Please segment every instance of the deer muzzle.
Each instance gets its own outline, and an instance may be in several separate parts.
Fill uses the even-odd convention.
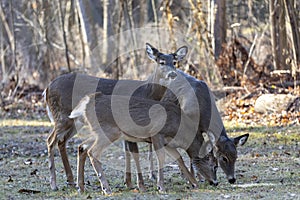
[[[236,180],[236,178],[232,176],[228,176],[227,178],[229,183],[232,184],[234,184]]]
[[[175,78],[176,80],[177,74],[177,73],[173,71],[171,71],[171,73],[170,71],[167,75],[168,80],[169,78],[174,80]]]
[[[216,180],[212,180],[214,181],[209,181],[209,184],[213,186],[217,186],[218,185],[218,181]]]

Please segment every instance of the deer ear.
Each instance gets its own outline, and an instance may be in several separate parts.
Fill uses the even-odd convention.
[[[201,146],[201,148],[199,152],[199,157],[202,158],[204,157],[213,150],[213,146],[209,136],[206,132],[203,132],[202,135],[204,140]]]
[[[246,134],[233,138],[234,143],[236,146],[240,146],[244,145],[247,141],[249,136],[249,134]]]
[[[205,132],[203,132],[202,134],[204,141],[204,142],[208,142],[210,140],[208,134]]]
[[[210,141],[212,144],[215,144],[216,142],[214,134],[212,132],[208,131],[207,133]]]
[[[147,54],[150,59],[155,61],[157,57],[157,53],[159,52],[158,50],[148,43],[146,43],[146,50]]]
[[[177,61],[181,61],[187,54],[188,50],[188,47],[187,46],[183,46],[179,48],[175,53],[175,54]]]

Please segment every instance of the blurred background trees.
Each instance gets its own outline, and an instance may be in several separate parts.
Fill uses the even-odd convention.
[[[293,0],[249,0],[245,1],[227,0],[190,0],[186,1],[170,0],[64,0],[45,1],[41,0],[24,1],[2,0],[0,4],[0,56],[1,104],[7,99],[22,93],[26,89],[30,91],[41,90],[54,78],[60,74],[73,71],[78,71],[103,77],[145,79],[150,69],[142,65],[148,62],[144,52],[145,42],[149,42],[163,51],[175,50],[181,45],[189,44],[189,54],[188,61],[182,65],[182,70],[208,82],[211,87],[218,89],[233,87],[244,87],[248,90],[260,84],[279,85],[292,88],[294,93],[299,93],[300,49],[300,31],[299,27],[300,15],[300,2]],[[129,43],[134,51],[126,52]],[[152,31],[137,31],[143,29]],[[123,35],[118,33],[125,33],[127,38]]]

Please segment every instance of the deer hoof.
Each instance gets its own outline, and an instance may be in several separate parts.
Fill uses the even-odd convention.
[[[155,181],[156,179],[155,175],[152,173],[149,174],[149,178],[151,181]]]
[[[194,183],[193,185],[192,183],[192,188],[194,189],[198,188],[198,184]]]
[[[125,181],[124,186],[125,184],[127,188],[132,189],[133,188],[133,184],[130,182]]]
[[[227,181],[231,184],[234,184],[236,180],[235,178],[232,178]]]
[[[167,192],[166,191],[165,188],[161,186],[157,186],[158,188],[158,192],[163,194]]]
[[[144,185],[139,185],[139,191],[143,193],[144,192],[146,192],[146,189]]]
[[[52,192],[53,191],[58,191],[58,187],[57,186],[53,186],[53,188],[51,185]]]
[[[66,182],[67,186],[73,187],[76,187],[76,183],[74,182],[67,182],[69,181]]]
[[[210,181],[209,184],[213,186],[217,186],[218,184],[218,182],[216,181]]]
[[[112,194],[112,192],[110,188],[103,188],[104,195],[107,195],[108,196]]]
[[[51,182],[50,183],[51,188],[53,191],[57,191],[58,189],[57,185],[55,184],[57,183]]]
[[[76,185],[77,190],[79,194],[83,194],[85,190],[84,187]]]

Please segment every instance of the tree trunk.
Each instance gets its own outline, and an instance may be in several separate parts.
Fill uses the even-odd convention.
[[[222,46],[226,41],[226,30],[227,26],[226,23],[226,0],[211,0],[208,2],[209,10],[209,23],[208,21],[209,29],[212,37],[212,45],[214,53],[215,59],[216,60],[217,60],[222,51]]]
[[[83,0],[77,0],[77,6],[79,18],[80,19],[81,29],[83,48],[83,66],[90,68],[92,63],[91,62],[90,58],[91,58],[90,52],[90,48],[89,46],[92,39],[90,36],[90,34],[92,31],[91,25],[88,20],[88,14],[87,14],[85,5]]]
[[[279,43],[279,51],[278,49],[279,57],[279,69],[288,69],[288,67],[286,64],[286,60],[288,56],[288,48],[287,43],[288,45],[287,38],[287,34],[285,18],[286,12],[285,12],[283,0],[280,0],[279,2],[280,6],[278,11],[279,19],[278,17],[279,23],[279,35],[278,33],[279,39],[278,37]]]
[[[65,13],[67,12],[67,8],[64,13],[62,7],[62,4],[60,0],[58,0],[59,10],[59,15],[61,16],[59,16],[61,20],[61,26],[63,35],[63,39],[65,54],[66,61],[67,63],[68,71],[71,72],[70,61],[68,53],[69,53],[67,38],[65,26],[65,22],[66,22],[65,18],[66,14]],[[68,6],[68,3],[67,4]]]
[[[276,9],[277,3],[275,6],[275,2],[278,2],[274,0],[270,0],[269,5],[269,10],[270,14],[269,16],[270,24],[271,40],[272,46],[272,50],[273,62],[275,70],[278,69],[279,69],[279,64],[278,47],[277,37],[276,24],[276,16],[277,18],[276,11],[275,7]]]
[[[136,50],[137,48],[136,36],[135,34],[134,27],[134,23],[132,7],[130,4],[128,4],[127,0],[124,0],[124,17],[127,17],[128,21],[129,31],[130,29],[130,34],[131,46],[133,47],[133,51],[131,57],[131,69],[133,73],[133,78],[135,79],[139,78],[138,77],[137,67],[139,62],[139,58]],[[130,0],[131,4],[133,2]]]
[[[293,7],[294,3],[294,0],[284,0],[284,5],[286,13],[287,19],[287,25],[288,33],[291,33],[287,35],[290,37],[292,53],[292,74],[294,78],[296,75],[297,66],[299,65],[300,61],[300,36],[298,20],[297,20],[295,8]]]

